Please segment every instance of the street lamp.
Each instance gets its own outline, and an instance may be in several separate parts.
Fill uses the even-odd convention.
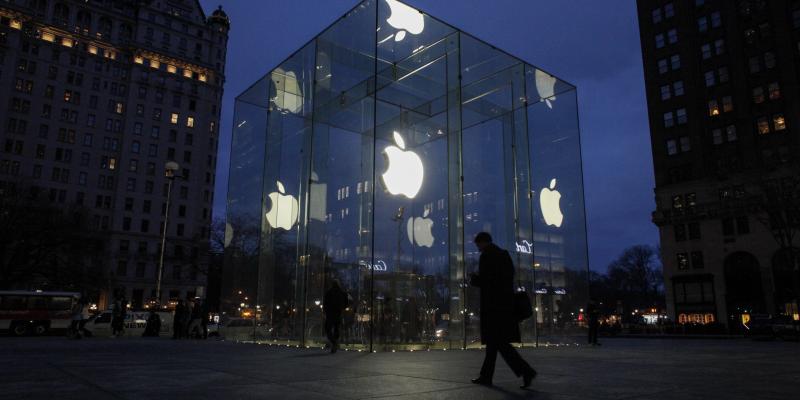
[[[179,170],[179,163],[172,161],[170,161],[165,164],[165,176],[167,179],[167,196],[164,213],[164,221],[162,229],[160,251],[156,288],[156,301],[157,305],[160,305],[161,297],[161,286],[163,271],[164,254],[165,250],[166,238],[172,186],[174,181],[177,176],[175,172]]]

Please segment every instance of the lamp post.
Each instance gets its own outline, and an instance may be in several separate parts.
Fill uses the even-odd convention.
[[[164,256],[170,204],[172,186],[176,177],[176,173],[179,169],[179,163],[172,161],[170,161],[165,164],[165,176],[167,179],[167,196],[164,213],[164,221],[162,229],[159,260],[156,287],[156,305],[160,307],[161,297],[161,286],[163,271]]]

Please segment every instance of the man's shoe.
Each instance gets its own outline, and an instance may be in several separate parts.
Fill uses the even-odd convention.
[[[528,388],[531,384],[533,380],[536,377],[537,373],[534,369],[531,369],[530,371],[524,374],[523,375],[523,384],[519,387],[523,389],[524,389]]]
[[[492,380],[481,376],[481,377],[476,378],[471,380],[472,383],[485,386],[492,386]]]

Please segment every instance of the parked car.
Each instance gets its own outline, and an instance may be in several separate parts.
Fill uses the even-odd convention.
[[[111,325],[112,315],[112,310],[106,310],[89,319],[89,321],[85,324],[84,329],[89,332],[91,336],[98,337],[112,337],[112,331]],[[145,329],[149,311],[127,311],[124,323],[124,336],[141,336]],[[165,337],[171,334],[172,327],[171,326],[173,318],[171,313],[167,312],[157,312],[161,320],[160,335]]]
[[[796,330],[796,322],[792,320],[789,316],[781,315],[776,316],[768,315],[754,315],[751,320],[747,325],[748,329],[746,333],[747,336],[757,340],[770,340],[774,339],[795,340],[800,336]]]

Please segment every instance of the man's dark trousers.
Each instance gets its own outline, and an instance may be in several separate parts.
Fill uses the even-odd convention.
[[[338,345],[340,335],[341,317],[325,317],[325,332],[328,339],[331,343],[334,346]]]
[[[491,380],[494,374],[497,356],[498,351],[515,375],[519,377],[526,372],[532,370],[530,366],[508,342],[487,341],[486,346],[486,350],[485,359],[480,374],[481,377]]]

